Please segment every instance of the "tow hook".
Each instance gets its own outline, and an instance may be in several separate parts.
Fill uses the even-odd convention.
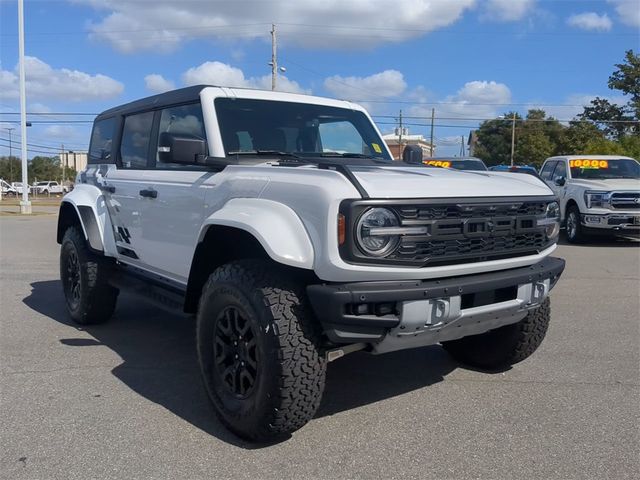
[[[327,362],[331,362],[340,358],[350,353],[365,349],[368,345],[364,343],[356,343],[354,344],[346,345],[339,348],[334,349],[326,351],[326,358]]]

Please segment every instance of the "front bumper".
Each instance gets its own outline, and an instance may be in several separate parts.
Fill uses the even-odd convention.
[[[602,233],[609,232],[640,232],[640,211],[631,213],[620,213],[594,214],[586,213],[580,215],[581,224],[590,230],[601,230]]]
[[[537,307],[546,297],[557,281],[564,269],[565,261],[558,258],[548,257],[534,265],[495,272],[425,281],[364,282],[355,283],[311,285],[307,287],[307,294],[316,315],[330,340],[336,343],[349,343],[360,342],[373,343],[375,351],[380,352],[429,344],[477,333],[518,321],[525,316],[529,309]],[[411,339],[418,336],[420,345],[413,345]],[[391,344],[387,341],[394,336],[399,340]]]

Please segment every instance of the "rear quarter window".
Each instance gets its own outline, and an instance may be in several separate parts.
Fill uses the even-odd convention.
[[[88,163],[92,164],[101,163],[114,163],[114,159],[112,157],[112,144],[116,122],[116,118],[106,118],[108,119],[97,120],[94,124],[90,142],[88,157]]]

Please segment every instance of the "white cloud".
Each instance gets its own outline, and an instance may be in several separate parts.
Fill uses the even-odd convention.
[[[76,70],[72,70],[65,68],[55,69],[43,61],[35,57],[26,56],[25,61],[26,85],[27,94],[29,99],[52,99],[76,102],[89,100],[108,99],[120,95],[124,89],[123,84],[107,76],[100,74],[93,75]],[[0,99],[15,99],[19,97],[18,71],[17,65],[13,71],[0,69]]]
[[[185,85],[209,84],[223,86],[234,87],[255,88],[267,90],[271,88],[271,76],[267,75],[259,77],[245,77],[244,72],[240,69],[218,61],[208,61],[196,67],[192,67],[182,74],[182,79]],[[277,90],[292,93],[309,93],[309,91],[303,88],[296,82],[289,79],[283,75],[278,75],[277,86]]]
[[[506,105],[511,102],[511,92],[507,85],[493,81],[472,81],[466,83],[456,94],[445,97],[441,104],[436,107],[437,115],[443,117],[493,118],[505,109]]]
[[[596,12],[585,12],[583,13],[571,15],[567,20],[567,25],[577,28],[590,31],[609,31],[612,27],[612,22],[607,14],[598,15]]]
[[[535,6],[536,0],[489,0],[485,4],[482,18],[491,21],[506,22],[522,20],[526,15],[532,11]]]
[[[613,4],[620,21],[629,26],[636,27],[640,27],[640,0],[606,0],[610,3]]]
[[[171,51],[190,39],[209,38],[232,40],[269,39],[270,23],[278,24],[279,42],[323,48],[368,48],[379,44],[404,41],[452,24],[459,20],[465,11],[475,5],[476,0],[296,0],[273,0],[269,1],[241,0],[222,2],[159,0],[150,1],[130,0],[74,0],[94,7],[105,16],[89,27],[92,37],[105,40],[122,52],[132,52],[142,50]]]
[[[175,85],[172,81],[165,79],[162,75],[158,74],[150,74],[144,77],[145,83],[146,88],[153,93],[163,93],[167,91],[175,89]]]
[[[384,99],[395,97],[403,93],[406,89],[407,85],[402,73],[396,70],[387,70],[365,77],[350,76],[346,77],[336,75],[326,78],[324,82],[324,88],[332,95],[339,98],[351,100],[372,100],[378,98]]]

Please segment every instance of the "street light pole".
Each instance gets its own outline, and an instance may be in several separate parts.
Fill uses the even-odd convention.
[[[20,208],[21,214],[32,214],[31,203],[29,200],[27,153],[27,132],[26,109],[25,49],[24,40],[24,0],[18,0],[19,58],[19,70],[20,110],[21,132],[22,190],[22,200],[20,203]]]

